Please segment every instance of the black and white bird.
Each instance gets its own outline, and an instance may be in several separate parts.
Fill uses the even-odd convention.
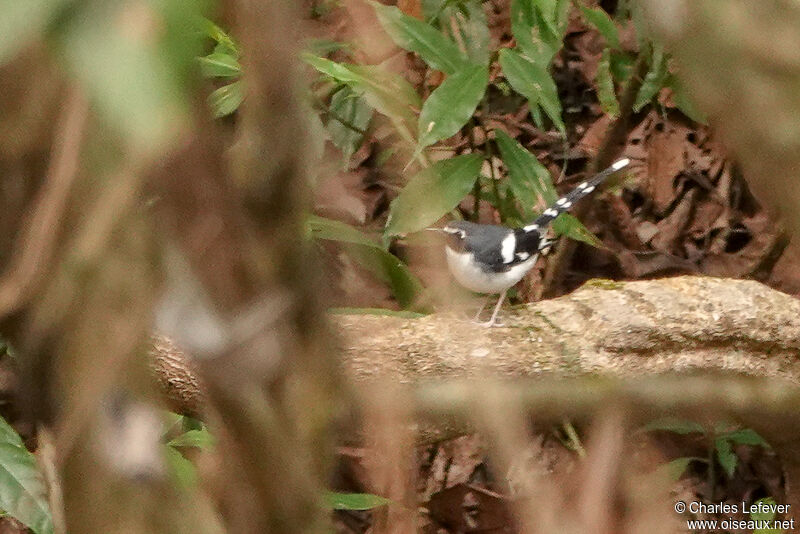
[[[456,280],[463,286],[475,292],[489,294],[501,294],[490,319],[482,325],[491,327],[495,325],[498,313],[508,290],[523,278],[534,265],[539,255],[551,246],[552,242],[544,237],[547,227],[560,214],[567,211],[579,200],[592,192],[610,175],[624,168],[631,162],[626,158],[617,161],[608,168],[578,186],[545,210],[536,220],[522,228],[514,229],[502,226],[479,224],[466,221],[451,221],[439,230],[446,234],[446,252],[449,269]]]

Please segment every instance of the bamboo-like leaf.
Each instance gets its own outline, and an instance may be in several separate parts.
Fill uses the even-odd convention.
[[[475,64],[488,65],[491,56],[490,41],[490,35],[487,17],[480,0],[466,0],[458,3],[445,6],[440,16],[440,20],[452,20],[454,24],[445,24],[445,32],[458,42],[463,42],[470,61]],[[457,36],[453,34],[457,31]]]
[[[390,286],[396,299],[402,308],[411,307],[416,301],[423,289],[422,285],[401,260],[381,247],[377,242],[356,228],[342,222],[311,215],[307,220],[306,225],[311,236],[317,239],[336,241],[342,243],[348,254],[357,262]]]
[[[21,439],[14,429],[0,416],[0,509],[20,521],[37,534],[50,534],[54,531],[44,483],[38,470],[35,458],[25,447]]]
[[[362,66],[339,63],[309,54],[303,54],[302,59],[322,73],[341,83],[348,85],[356,94],[363,96],[369,105],[378,112],[388,117],[401,137],[409,143],[414,144],[414,137],[411,132],[410,127],[417,118],[412,109],[418,109],[420,105],[419,97],[413,87],[405,80],[376,66]]]
[[[668,75],[667,62],[663,47],[659,45],[654,45],[653,51],[650,64],[650,68],[644,79],[641,87],[637,95],[633,108],[634,111],[638,112],[654,98],[665,85]]]
[[[458,204],[471,190],[478,175],[483,160],[480,154],[467,154],[438,162],[414,176],[391,204],[390,214],[385,231],[386,236],[401,235],[418,231],[430,225],[455,208]]]
[[[644,425],[641,430],[645,432],[654,431],[666,431],[684,435],[692,433],[705,433],[705,428],[701,425],[693,421],[675,418],[662,418]]]
[[[733,476],[738,462],[738,458],[732,448],[731,442],[724,438],[717,438],[715,441],[715,452],[718,461],[725,471],[729,478]]]
[[[605,49],[598,64],[595,82],[597,90],[597,96],[603,111],[612,117],[618,117],[620,112],[610,66],[610,49]]]
[[[236,58],[229,54],[219,52],[215,52],[206,56],[198,58],[203,76],[211,78],[216,77],[235,77],[241,75],[241,66]]]
[[[620,49],[620,42],[618,29],[615,23],[608,14],[601,8],[590,8],[585,6],[581,6],[581,11],[585,19],[601,33],[605,39],[608,46],[614,49]]]
[[[239,80],[221,87],[212,92],[208,98],[214,116],[218,118],[226,116],[236,111],[244,99],[244,91],[243,82]]]
[[[346,166],[353,153],[360,147],[364,137],[364,133],[368,127],[373,112],[362,97],[355,94],[349,87],[345,86],[333,95],[329,108],[330,116],[326,127],[335,146],[341,150],[343,155],[343,160]]]
[[[541,208],[555,201],[558,197],[549,172],[530,152],[503,131],[498,129],[495,133],[495,138],[501,154],[502,159],[509,173],[508,182],[514,195],[520,203],[523,211],[523,216],[528,220],[532,220],[537,212],[537,206]]]
[[[383,497],[371,494],[355,493],[347,493],[327,492],[325,496],[325,502],[327,507],[337,510],[368,510],[391,503],[392,501]]]
[[[504,75],[513,88],[528,99],[531,110],[539,104],[561,133],[567,132],[561,116],[561,106],[556,85],[547,69],[537,64],[529,58],[512,49],[502,49],[499,54],[499,59]]]
[[[396,7],[392,6],[385,6],[375,1],[371,1],[380,23],[396,44],[406,50],[416,53],[431,67],[449,74],[453,74],[468,65],[468,60],[458,48],[455,43],[434,27],[427,23],[405,14]]]
[[[433,91],[423,105],[418,122],[419,139],[418,146],[423,148],[441,140],[451,137],[461,129],[472,116],[485,93],[488,82],[488,68],[480,65],[470,65],[447,78],[438,88]]]

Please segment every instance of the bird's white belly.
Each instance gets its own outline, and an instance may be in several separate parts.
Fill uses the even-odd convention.
[[[471,255],[467,253],[460,253],[446,247],[447,260],[450,270],[456,280],[463,286],[475,292],[491,294],[501,292],[509,288],[521,280],[524,276],[533,266],[538,256],[534,255],[525,261],[511,267],[508,271],[499,273],[486,272],[473,260]]]

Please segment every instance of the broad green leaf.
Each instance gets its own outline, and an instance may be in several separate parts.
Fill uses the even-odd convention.
[[[125,2],[90,2],[85,5],[80,16],[67,18],[59,36],[64,67],[82,86],[100,117],[122,136],[130,149],[138,153],[153,154],[161,151],[177,137],[188,117],[186,93],[167,48],[157,39],[144,39],[134,31],[126,31],[108,21],[126,20],[123,11],[129,5]],[[155,17],[154,24],[164,23],[163,14],[152,8],[148,14]]]
[[[378,112],[388,117],[402,138],[411,144],[415,142],[410,129],[410,125],[414,124],[416,119],[413,109],[418,109],[420,105],[419,96],[411,85],[401,77],[387,72],[378,66],[361,66],[338,63],[306,53],[301,56],[306,62],[322,73],[341,83],[347,84],[356,93],[364,97],[367,102]]]
[[[471,190],[480,170],[483,160],[480,154],[467,154],[438,162],[414,176],[391,204],[389,217],[385,231],[386,236],[400,235],[418,231],[430,225],[455,208],[458,204]]]
[[[715,441],[715,450],[717,459],[720,465],[722,466],[729,478],[733,477],[738,462],[738,458],[732,449],[731,442],[724,438],[717,438]]]
[[[523,211],[523,216],[528,220],[532,220],[542,203],[548,205],[554,202],[558,196],[549,173],[545,167],[527,150],[514,139],[507,135],[504,131],[497,129],[495,133],[495,138],[501,154],[502,159],[509,173],[509,185],[514,195],[520,203]]]
[[[580,9],[586,21],[596,28],[604,37],[608,46],[614,49],[620,49],[620,44],[618,28],[614,22],[606,12],[601,8],[591,8],[581,5]]]
[[[327,312],[334,315],[365,315],[388,316],[403,318],[418,318],[425,317],[427,314],[404,310],[395,310],[380,308],[351,308],[346,307],[342,308],[329,308]]]
[[[676,418],[663,418],[644,425],[641,430],[645,432],[656,431],[666,431],[684,435],[694,433],[705,433],[705,428],[701,425],[695,422]]]
[[[375,1],[371,1],[380,23],[396,44],[406,50],[416,53],[431,67],[449,74],[453,74],[465,67],[468,63],[467,59],[454,43],[441,32],[427,23],[405,14],[396,7],[392,6],[385,6]]]
[[[598,99],[604,112],[614,118],[618,116],[620,112],[610,67],[610,53],[609,49],[604,49],[598,65],[595,82],[597,89],[597,93]]]
[[[337,510],[368,510],[391,503],[392,501],[383,497],[371,494],[357,493],[349,493],[327,492],[325,496],[325,502],[327,507]]]
[[[37,534],[52,534],[53,526],[47,499],[45,485],[38,470],[35,458],[25,447],[21,439],[14,429],[0,416],[0,509],[20,521]]]
[[[243,82],[239,80],[218,88],[209,95],[208,100],[214,116],[218,118],[226,116],[236,111],[244,99],[244,91]]]
[[[668,77],[667,62],[663,47],[659,45],[654,45],[654,47],[649,70],[644,79],[641,87],[637,95],[633,108],[635,112],[639,111],[652,100],[665,85]]]
[[[771,448],[769,444],[755,431],[751,429],[743,429],[730,432],[719,437],[724,438],[734,443],[744,445],[761,446],[767,448]]]
[[[470,65],[447,78],[441,85],[432,92],[423,105],[418,122],[419,139],[418,146],[424,148],[436,142],[450,137],[457,133],[467,122],[472,116],[485,93],[488,82],[488,67],[477,65]]]
[[[346,168],[352,154],[361,146],[373,112],[363,98],[355,94],[349,87],[345,86],[335,93],[332,98],[329,109],[329,119],[326,127],[334,145],[342,151],[344,165]]]
[[[502,49],[499,54],[499,59],[504,75],[513,88],[528,99],[531,110],[539,104],[563,135],[566,131],[561,115],[561,106],[556,85],[547,69],[535,63],[527,57],[512,49]]]
[[[215,439],[214,438],[207,429],[199,429],[197,430],[190,430],[176,437],[167,443],[168,446],[179,448],[183,447],[190,448],[197,448],[205,450],[211,449],[215,443]]]
[[[328,39],[314,39],[305,44],[311,54],[324,57],[336,51],[340,50],[351,51],[352,47],[349,43],[345,43]]]
[[[206,56],[198,58],[203,76],[211,78],[216,77],[233,77],[241,75],[241,66],[236,58],[232,55],[218,52],[215,52]]]
[[[423,289],[422,285],[401,260],[381,247],[378,243],[356,228],[342,222],[311,215],[306,223],[310,235],[315,238],[340,242],[349,255],[358,263],[374,274],[381,280],[390,286],[396,299],[402,308],[407,308],[413,305]]]
[[[43,33],[50,22],[57,16],[64,5],[68,4],[69,0],[0,0],[0,53],[0,65],[4,63],[27,44],[29,40]]]
[[[440,20],[447,21],[453,20],[454,24],[444,24],[445,32],[458,42],[463,42],[468,56],[472,63],[483,65],[488,65],[491,56],[490,41],[490,36],[487,17],[480,0],[467,0],[455,4],[447,5],[442,11]]]
[[[672,89],[672,97],[673,101],[680,111],[692,120],[701,124],[707,124],[707,118],[694,104],[687,94],[685,89],[679,79],[675,75],[670,75],[667,85]]]
[[[575,240],[586,243],[591,246],[599,248],[603,246],[601,241],[592,233],[574,216],[568,213],[562,213],[553,221],[552,225],[554,232],[558,235],[563,235]]]

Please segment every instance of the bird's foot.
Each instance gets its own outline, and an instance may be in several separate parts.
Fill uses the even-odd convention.
[[[502,323],[494,318],[488,321],[474,321],[477,325],[488,328],[499,327],[506,327],[505,323]]]

